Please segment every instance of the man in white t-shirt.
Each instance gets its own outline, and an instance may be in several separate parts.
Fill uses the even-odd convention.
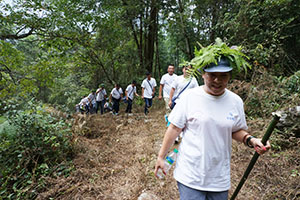
[[[123,96],[123,91],[119,84],[115,84],[115,88],[113,88],[110,94],[109,100],[111,104],[111,101],[113,101],[113,115],[118,115],[119,111],[119,105],[120,101]]]
[[[174,108],[170,105],[172,105],[172,98],[175,103],[179,100],[180,96],[189,89],[194,88],[199,86],[198,82],[197,82],[196,78],[192,77],[189,77],[188,73],[187,73],[191,66],[183,66],[182,69],[183,75],[179,76],[176,77],[171,87],[170,96],[168,104],[168,106]]]
[[[170,98],[168,104],[169,108],[172,109],[176,104],[180,98],[181,95],[189,90],[189,89],[194,88],[199,86],[199,85],[195,77],[189,77],[188,73],[187,73],[190,68],[191,70],[191,66],[183,66],[182,69],[183,75],[179,76],[177,76],[173,83],[171,87],[172,87],[170,93]],[[182,138],[182,134],[181,132],[180,137],[177,137],[175,142],[178,143],[180,138],[181,136]],[[168,123],[167,127],[170,123],[168,120],[168,117],[166,117],[167,123]]]
[[[167,72],[169,73],[164,74],[161,79],[160,83],[159,94],[159,100],[163,99],[162,98],[162,94],[163,92],[163,97],[165,102],[167,113],[166,112],[167,116],[169,114],[171,110],[168,104],[169,104],[169,97],[172,86],[174,80],[177,76],[178,75],[174,74],[174,69],[175,69],[174,65],[170,64],[168,67]]]
[[[95,112],[96,108],[96,99],[95,92],[93,89],[90,94],[88,96],[88,102],[89,100],[88,104],[89,108],[89,113],[92,114]]]
[[[88,103],[89,101],[87,96],[85,96],[87,97],[83,96],[79,104],[79,109],[81,113],[81,114],[86,113],[88,113],[89,108],[88,107]]]
[[[155,91],[155,87],[157,86],[156,81],[155,79],[151,77],[151,73],[149,72],[146,73],[147,78],[143,80],[141,87],[142,87],[142,98],[143,98],[145,102],[145,105],[144,112],[146,116],[149,113],[148,108],[150,108],[152,105],[152,98],[154,97]]]
[[[161,149],[160,149],[154,172],[156,176],[159,168],[164,169],[164,159],[170,148],[182,130],[184,135],[181,142],[174,172],[174,177],[177,181],[179,191],[181,200],[200,199],[210,199],[227,200],[230,186],[230,164],[232,139],[242,142],[250,147],[254,147],[259,154],[265,153],[271,147],[268,141],[265,147],[260,140],[247,133],[247,127],[242,99],[237,95],[226,89],[228,83],[231,76],[232,69],[227,60],[221,59],[217,65],[213,64],[204,69],[203,77],[204,81],[204,85],[189,90],[182,95],[170,115],[169,119],[171,123],[166,132]]]
[[[98,89],[97,88],[96,95],[96,112],[97,114],[100,107],[101,116],[104,112],[104,105],[106,101],[107,95],[106,91],[104,87],[105,85],[102,83]]]
[[[134,96],[135,94],[135,96],[139,96],[136,91],[136,82],[134,79],[131,84],[127,86],[126,90],[125,91],[126,100],[127,104],[127,107],[125,112],[128,113],[132,113],[132,104]]]

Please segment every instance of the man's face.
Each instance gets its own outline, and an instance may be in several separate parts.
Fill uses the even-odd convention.
[[[191,70],[191,66],[186,66],[182,68],[182,71],[185,76],[186,74],[186,73],[190,68]]]
[[[169,74],[169,75],[173,75],[175,67],[171,65],[169,65],[168,68],[168,70],[167,70]]]
[[[204,86],[205,90],[207,93],[215,96],[219,96],[223,94],[228,83],[230,79],[230,72],[204,72],[204,73],[202,76],[204,80],[205,85]]]

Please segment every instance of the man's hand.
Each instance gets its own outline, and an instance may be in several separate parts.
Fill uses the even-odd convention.
[[[171,109],[172,103],[171,99],[168,104],[168,105]]]

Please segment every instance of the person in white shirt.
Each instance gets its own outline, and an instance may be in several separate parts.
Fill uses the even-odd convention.
[[[171,92],[173,82],[177,76],[174,72],[175,68],[174,65],[170,64],[168,67],[167,72],[169,73],[164,74],[161,79],[160,82],[159,95],[158,97],[160,101],[163,97],[163,98],[165,102],[166,108],[166,112],[167,116],[169,114],[171,110],[168,104],[169,104],[169,100],[170,90]],[[162,94],[163,92],[163,95]]]
[[[183,75],[179,76],[176,77],[171,87],[170,96],[168,104],[169,107],[173,109],[172,104],[172,98],[175,103],[179,100],[180,96],[189,89],[194,88],[199,86],[198,82],[197,82],[196,78],[192,77],[189,77],[188,73],[186,72],[192,67],[190,66],[183,66],[182,69]]]
[[[127,86],[126,90],[125,91],[126,100],[127,104],[127,107],[125,112],[128,113],[132,113],[132,104],[134,96],[135,94],[135,96],[139,96],[136,91],[136,82],[134,79],[131,84]]]
[[[107,95],[106,91],[104,87],[105,85],[102,83],[98,89],[97,88],[96,95],[96,112],[97,114],[100,107],[101,116],[104,112],[104,105],[106,101]]]
[[[183,75],[179,76],[178,75],[174,81],[173,80],[172,88],[170,92],[170,96],[168,104],[168,105],[171,110],[175,106],[177,102],[180,98],[180,96],[184,93],[189,89],[194,88],[199,86],[199,85],[195,77],[189,77],[188,73],[187,73],[190,68],[191,70],[191,66],[183,66],[182,69]],[[175,142],[178,143],[180,138],[182,138],[182,132],[181,132],[179,137],[177,137]],[[165,117],[167,121],[168,125],[167,126],[170,124],[168,118],[169,117]]]
[[[88,104],[89,102],[88,97],[83,96],[79,104],[79,106],[81,114],[86,113],[88,113],[89,109]]]
[[[232,139],[242,142],[250,147],[254,147],[259,154],[263,154],[271,147],[269,142],[264,146],[260,140],[248,134],[242,98],[225,88],[230,80],[232,67],[226,59],[221,59],[217,65],[212,64],[204,68],[204,72],[202,76],[204,80],[204,85],[189,90],[182,95],[170,115],[169,119],[171,123],[166,132],[164,137],[162,146],[159,152],[154,172],[156,176],[160,167],[164,172],[164,159],[168,151],[182,130],[184,135],[181,142],[174,172],[174,177],[177,181],[179,191],[181,200],[186,200],[197,199],[201,200],[210,199],[227,200],[230,186],[230,164]]]
[[[89,108],[89,113],[92,114],[95,112],[96,108],[96,99],[95,92],[93,89],[90,94],[88,96],[88,102],[89,100],[88,104]]]
[[[113,102],[113,113],[114,115],[118,115],[119,109],[119,105],[120,101],[123,96],[123,91],[119,84],[115,84],[115,88],[113,88],[110,94],[109,100],[110,104],[112,100]]]
[[[151,73],[149,72],[146,73],[147,78],[143,80],[141,87],[142,87],[142,98],[143,98],[145,102],[145,105],[144,112],[146,116],[149,113],[148,108],[150,108],[152,105],[152,100],[154,96],[155,92],[155,87],[157,86],[156,81],[155,79],[151,77]]]

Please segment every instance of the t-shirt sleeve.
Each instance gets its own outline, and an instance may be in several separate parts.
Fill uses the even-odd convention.
[[[177,100],[179,101],[175,103],[177,104],[176,105],[170,114],[169,119],[170,122],[177,127],[182,129],[183,128],[185,127],[187,119],[187,114],[186,116],[187,110],[187,95],[183,94],[181,98]]]
[[[178,77],[176,77],[173,81],[171,85],[172,88],[176,89],[177,87],[178,81]]]
[[[143,81],[141,85],[142,88],[145,88],[145,81]]]
[[[157,85],[156,80],[154,78],[153,80],[154,84],[153,82],[153,87],[156,87]]]
[[[160,81],[160,84],[164,85],[166,81],[165,76],[166,75],[163,75]]]
[[[242,130],[247,130],[248,128],[246,121],[244,109],[243,103],[241,99],[239,99],[241,100],[237,102],[238,114],[237,118],[236,119],[235,123],[232,129],[233,132],[240,131],[238,130],[244,129]]]

